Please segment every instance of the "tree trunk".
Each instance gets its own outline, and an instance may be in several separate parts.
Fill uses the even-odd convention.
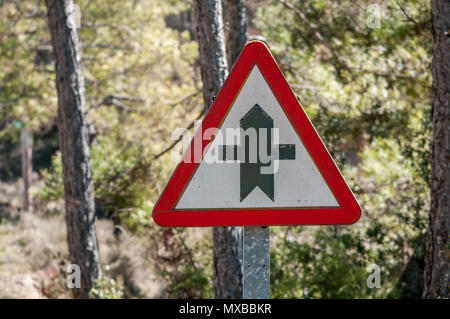
[[[450,30],[450,2],[446,0],[431,0],[433,50],[432,51],[433,56],[432,69],[433,80],[432,89],[432,111],[433,133],[432,160],[431,199],[429,225],[427,243],[427,249],[425,261],[425,276],[424,298],[450,297],[449,281],[450,271],[449,263],[450,247],[449,239],[450,233],[450,174],[449,170],[450,156]]]
[[[67,234],[70,259],[71,263],[79,266],[81,271],[81,287],[74,287],[73,292],[75,298],[89,298],[89,292],[94,284],[96,279],[101,277],[102,273],[99,259],[98,244],[96,235],[95,220],[94,192],[90,162],[90,153],[88,143],[88,131],[85,119],[86,108],[85,103],[84,81],[81,66],[81,52],[76,28],[68,20],[69,16],[74,13],[74,5],[72,0],[46,0],[48,12],[48,21],[55,60],[56,78],[56,84],[58,96],[58,125],[60,150],[62,155]]]
[[[225,42],[223,29],[222,10],[221,2],[218,0],[196,0],[194,4],[194,11],[196,22],[196,33],[199,46],[199,51],[201,71],[203,86],[203,92],[205,111],[209,109],[215,97],[224,83],[228,74],[225,47]]]
[[[196,22],[196,32],[199,45],[200,64],[203,86],[203,93],[205,110],[209,110],[213,100],[223,85],[228,74],[225,47],[225,42],[222,18],[222,5],[221,0],[196,0],[194,3],[194,11]],[[213,227],[213,263],[214,289],[216,298],[242,298],[242,236],[239,228],[231,227]]]
[[[224,16],[226,36],[226,45],[228,62],[228,66],[230,70],[237,59],[245,44],[247,40],[247,23],[246,0],[223,0],[224,10]]]
[[[23,197],[23,213],[32,211],[32,200],[31,196],[30,189],[32,185],[32,135],[31,131],[25,128],[22,128],[21,137],[22,166],[22,175],[24,188]]]

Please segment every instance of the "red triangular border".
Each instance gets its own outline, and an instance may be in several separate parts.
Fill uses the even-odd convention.
[[[303,208],[289,209],[259,208],[255,209],[183,210],[176,210],[175,206],[188,183],[200,164],[181,161],[178,165],[153,210],[153,217],[156,223],[161,226],[189,227],[194,226],[250,226],[273,225],[314,225],[337,224],[353,224],[359,219],[361,210],[355,198],[312,124],[288,84],[274,58],[265,44],[259,41],[252,41],[247,44],[240,55],[215,101],[202,123],[201,129],[196,134],[195,139],[200,139],[206,129],[220,127],[223,120],[228,112],[248,75],[256,63],[296,131],[334,195],[340,206],[336,208]],[[202,155],[211,141],[202,140]],[[191,153],[194,146],[194,140],[191,144]],[[190,156],[190,152],[186,152],[185,157]]]

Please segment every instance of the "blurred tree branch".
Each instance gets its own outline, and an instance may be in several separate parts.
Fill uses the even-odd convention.
[[[154,156],[153,159],[154,160],[158,159],[160,157],[172,149],[182,140],[182,136],[179,137],[179,138],[162,151]],[[196,121],[200,120],[203,116],[204,112],[204,108],[202,108],[202,110],[195,120],[191,122],[191,124],[187,127],[185,131],[187,131],[193,128],[195,124]]]

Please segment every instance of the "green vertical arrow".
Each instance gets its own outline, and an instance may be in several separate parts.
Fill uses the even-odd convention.
[[[256,129],[257,135],[257,141],[252,141],[257,143],[257,163],[250,163],[250,145],[248,136],[245,136],[245,141],[241,140],[241,144],[244,143],[245,149],[245,161],[241,162],[240,167],[240,200],[243,201],[248,194],[257,186],[274,202],[274,174],[261,174],[261,167],[266,166],[270,166],[272,162],[266,163],[262,163],[259,155],[260,153],[260,134],[259,129],[264,128],[267,130],[267,139],[266,144],[269,149],[266,151],[269,156],[271,155],[271,133],[273,126],[273,119],[256,103],[252,108],[240,121],[240,126],[244,131],[250,128]]]

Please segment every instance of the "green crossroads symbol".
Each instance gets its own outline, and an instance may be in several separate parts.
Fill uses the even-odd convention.
[[[240,120],[241,133],[246,132],[250,128],[255,128],[256,136],[255,146],[250,153],[250,136],[244,133],[241,137],[241,146],[235,145],[222,145],[220,151],[222,160],[236,160],[240,158],[244,159],[240,161],[240,201],[242,202],[253,190],[257,186],[274,202],[274,173],[269,173],[263,174],[260,170],[264,167],[270,168],[272,164],[271,156],[273,151],[278,151],[278,160],[291,160],[295,159],[295,144],[271,144],[272,138],[273,120],[257,103]],[[268,161],[262,161],[261,154],[266,154],[270,157]],[[266,145],[265,151],[260,150],[261,144]],[[261,134],[261,129],[265,129],[266,134]],[[262,139],[267,138],[266,144]]]

